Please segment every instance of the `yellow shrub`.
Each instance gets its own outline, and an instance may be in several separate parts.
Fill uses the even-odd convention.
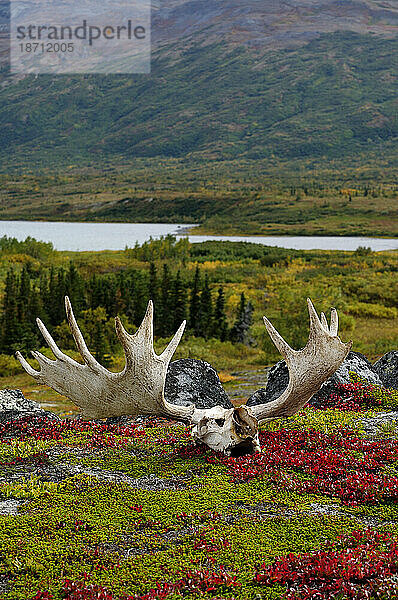
[[[346,309],[348,313],[358,316],[363,317],[367,317],[382,318],[391,319],[398,318],[398,309],[394,307],[386,307],[382,305],[378,304],[374,304],[362,302],[354,302],[348,304]]]

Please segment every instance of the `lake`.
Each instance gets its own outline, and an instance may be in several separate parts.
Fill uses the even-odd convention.
[[[118,223],[87,223],[65,222],[23,221],[0,221],[0,237],[5,235],[23,240],[28,236],[47,242],[52,242],[56,250],[79,251],[121,250],[127,247],[133,247],[137,242],[141,244],[150,238],[158,238],[167,234],[180,235],[186,235],[186,228],[195,226],[186,224]],[[398,239],[358,237],[319,236],[218,236],[194,235],[187,235],[192,243],[213,240],[243,241],[292,249],[356,250],[359,246],[370,247],[373,251],[392,250],[398,249]]]

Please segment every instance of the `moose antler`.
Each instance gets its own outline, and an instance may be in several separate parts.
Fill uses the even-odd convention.
[[[40,365],[40,371],[34,370],[18,351],[15,355],[27,373],[35,378],[38,383],[45,384],[69,398],[82,409],[84,418],[99,419],[112,416],[147,414],[189,420],[194,408],[174,405],[167,402],[164,396],[164,384],[169,363],[182,337],[185,327],[184,321],[163,353],[159,356],[155,354],[153,347],[153,302],[149,301],[146,313],[141,325],[134,335],[127,334],[119,318],[115,319],[116,332],[124,350],[126,361],[124,370],[119,373],[112,373],[97,362],[88,349],[74,316],[70,300],[66,296],[65,304],[68,323],[78,350],[85,364],[80,364],[61,352],[41,320],[37,319],[38,326],[55,357],[55,361],[49,359],[38,352],[31,352]]]
[[[325,316],[322,312],[320,320],[311,301],[307,299],[310,322],[310,330],[308,342],[302,350],[293,350],[280,335],[267,318],[264,316],[264,323],[271,338],[277,348],[286,361],[289,372],[289,385],[279,398],[266,404],[249,407],[250,413],[260,423],[274,418],[291,416],[300,410],[320,388],[323,383],[336,371],[344,360],[351,348],[353,342],[342,343],[337,334],[338,330],[338,318],[337,311],[333,308],[331,312],[331,322],[329,327]]]
[[[89,351],[75,319],[69,299],[65,297],[65,302],[67,318],[71,332],[84,363],[80,364],[61,352],[43,323],[37,318],[38,327],[57,359],[52,361],[38,352],[32,353],[39,363],[40,371],[34,370],[18,351],[16,356],[24,369],[40,383],[48,385],[58,392],[68,397],[83,410],[83,417],[96,419],[114,416],[148,414],[183,420],[193,424],[192,433],[195,440],[206,444],[213,449],[230,454],[242,454],[259,451],[258,424],[264,421],[294,414],[304,406],[341,364],[351,348],[351,343],[343,344],[337,335],[338,323],[337,312],[332,308],[330,328],[323,313],[320,320],[310,300],[308,304],[310,319],[310,331],[308,343],[303,350],[295,351],[287,344],[268,320],[264,316],[264,321],[269,334],[288,365],[290,380],[287,388],[279,398],[267,404],[226,408],[218,406],[207,409],[197,409],[194,405],[180,406],[167,402],[163,394],[168,366],[182,336],[185,326],[185,320],[161,356],[156,355],[153,348],[153,303],[149,302],[146,314],[141,325],[133,336],[126,332],[119,318],[115,319],[116,331],[125,353],[126,363],[122,373],[112,373],[98,363]]]

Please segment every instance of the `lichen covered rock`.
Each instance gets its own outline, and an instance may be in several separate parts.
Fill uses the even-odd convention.
[[[16,420],[16,419],[30,415],[33,417],[38,417],[45,416],[49,418],[59,419],[54,413],[42,409],[38,403],[24,397],[23,393],[19,390],[3,389],[5,390],[0,390],[0,422],[7,422]]]
[[[165,386],[165,397],[168,402],[179,405],[186,406],[193,403],[196,407],[201,409],[210,408],[217,406],[221,406],[225,408],[232,408],[233,406],[227,394],[223,388],[217,373],[215,369],[208,363],[204,361],[192,359],[181,359],[171,363],[168,369]]]
[[[386,388],[393,389],[398,389],[398,351],[391,351],[387,353],[373,365],[373,368],[380,378],[383,384]]]
[[[277,399],[284,391],[287,387],[289,382],[289,375],[287,366],[285,361],[280,361],[274,365],[269,372],[267,382],[267,386],[258,390],[248,399],[247,404],[249,406],[253,406],[270,402]]]

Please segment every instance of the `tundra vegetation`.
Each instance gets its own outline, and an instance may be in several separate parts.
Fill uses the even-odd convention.
[[[155,418],[114,423],[99,421],[30,419],[0,424],[0,513],[10,506],[18,506],[18,514],[0,514],[0,596],[5,600],[139,600],[193,598],[234,600],[336,598],[391,598],[397,593],[398,445],[395,427],[381,428],[370,440],[361,420],[398,407],[397,393],[353,380],[319,408],[308,406],[289,420],[276,420],[262,427],[260,435],[261,454],[232,458],[194,444],[185,426]],[[354,339],[354,349],[374,359],[397,346],[397,252],[373,253],[363,247],[355,252],[291,251],[246,244],[215,242],[193,245],[170,237],[118,252],[86,253],[55,252],[51,246],[33,241],[2,240],[0,258],[2,289],[2,387],[22,388],[27,395],[64,414],[74,409],[51,391],[39,392],[9,353],[16,349],[41,348],[33,317],[39,315],[48,326],[60,347],[77,359],[57,297],[69,293],[89,347],[117,370],[122,364],[121,350],[113,346],[112,318],[118,311],[132,332],[141,321],[148,298],[156,292],[160,313],[166,314],[166,298],[179,301],[180,315],[188,317],[188,329],[178,349],[178,357],[197,357],[213,363],[225,381],[240,377],[234,373],[271,364],[280,358],[266,337],[261,318],[266,313],[292,347],[301,348],[309,333],[304,299],[310,295],[318,310],[339,309],[341,339]],[[223,314],[223,330],[208,327],[195,331],[194,314],[214,325],[217,314]],[[164,349],[172,331],[157,330],[156,351]],[[11,340],[7,323],[17,326]],[[138,290],[144,309],[136,307]],[[100,331],[102,342],[94,347]]]
[[[95,165],[70,164],[66,170],[50,167],[35,169],[21,165],[9,171],[0,171],[0,218],[5,219],[75,221],[199,223],[201,227],[196,231],[203,233],[257,235],[340,235],[397,237],[397,184],[396,169],[385,163],[378,164],[379,156],[372,156],[371,162],[372,168],[356,165],[354,157],[349,166],[336,160],[327,166],[306,160],[285,162],[279,159],[252,161],[248,159],[218,161],[213,163],[191,158],[159,158],[155,161],[143,158],[116,164],[110,160],[101,166]],[[389,155],[392,161],[395,156],[392,151]]]

